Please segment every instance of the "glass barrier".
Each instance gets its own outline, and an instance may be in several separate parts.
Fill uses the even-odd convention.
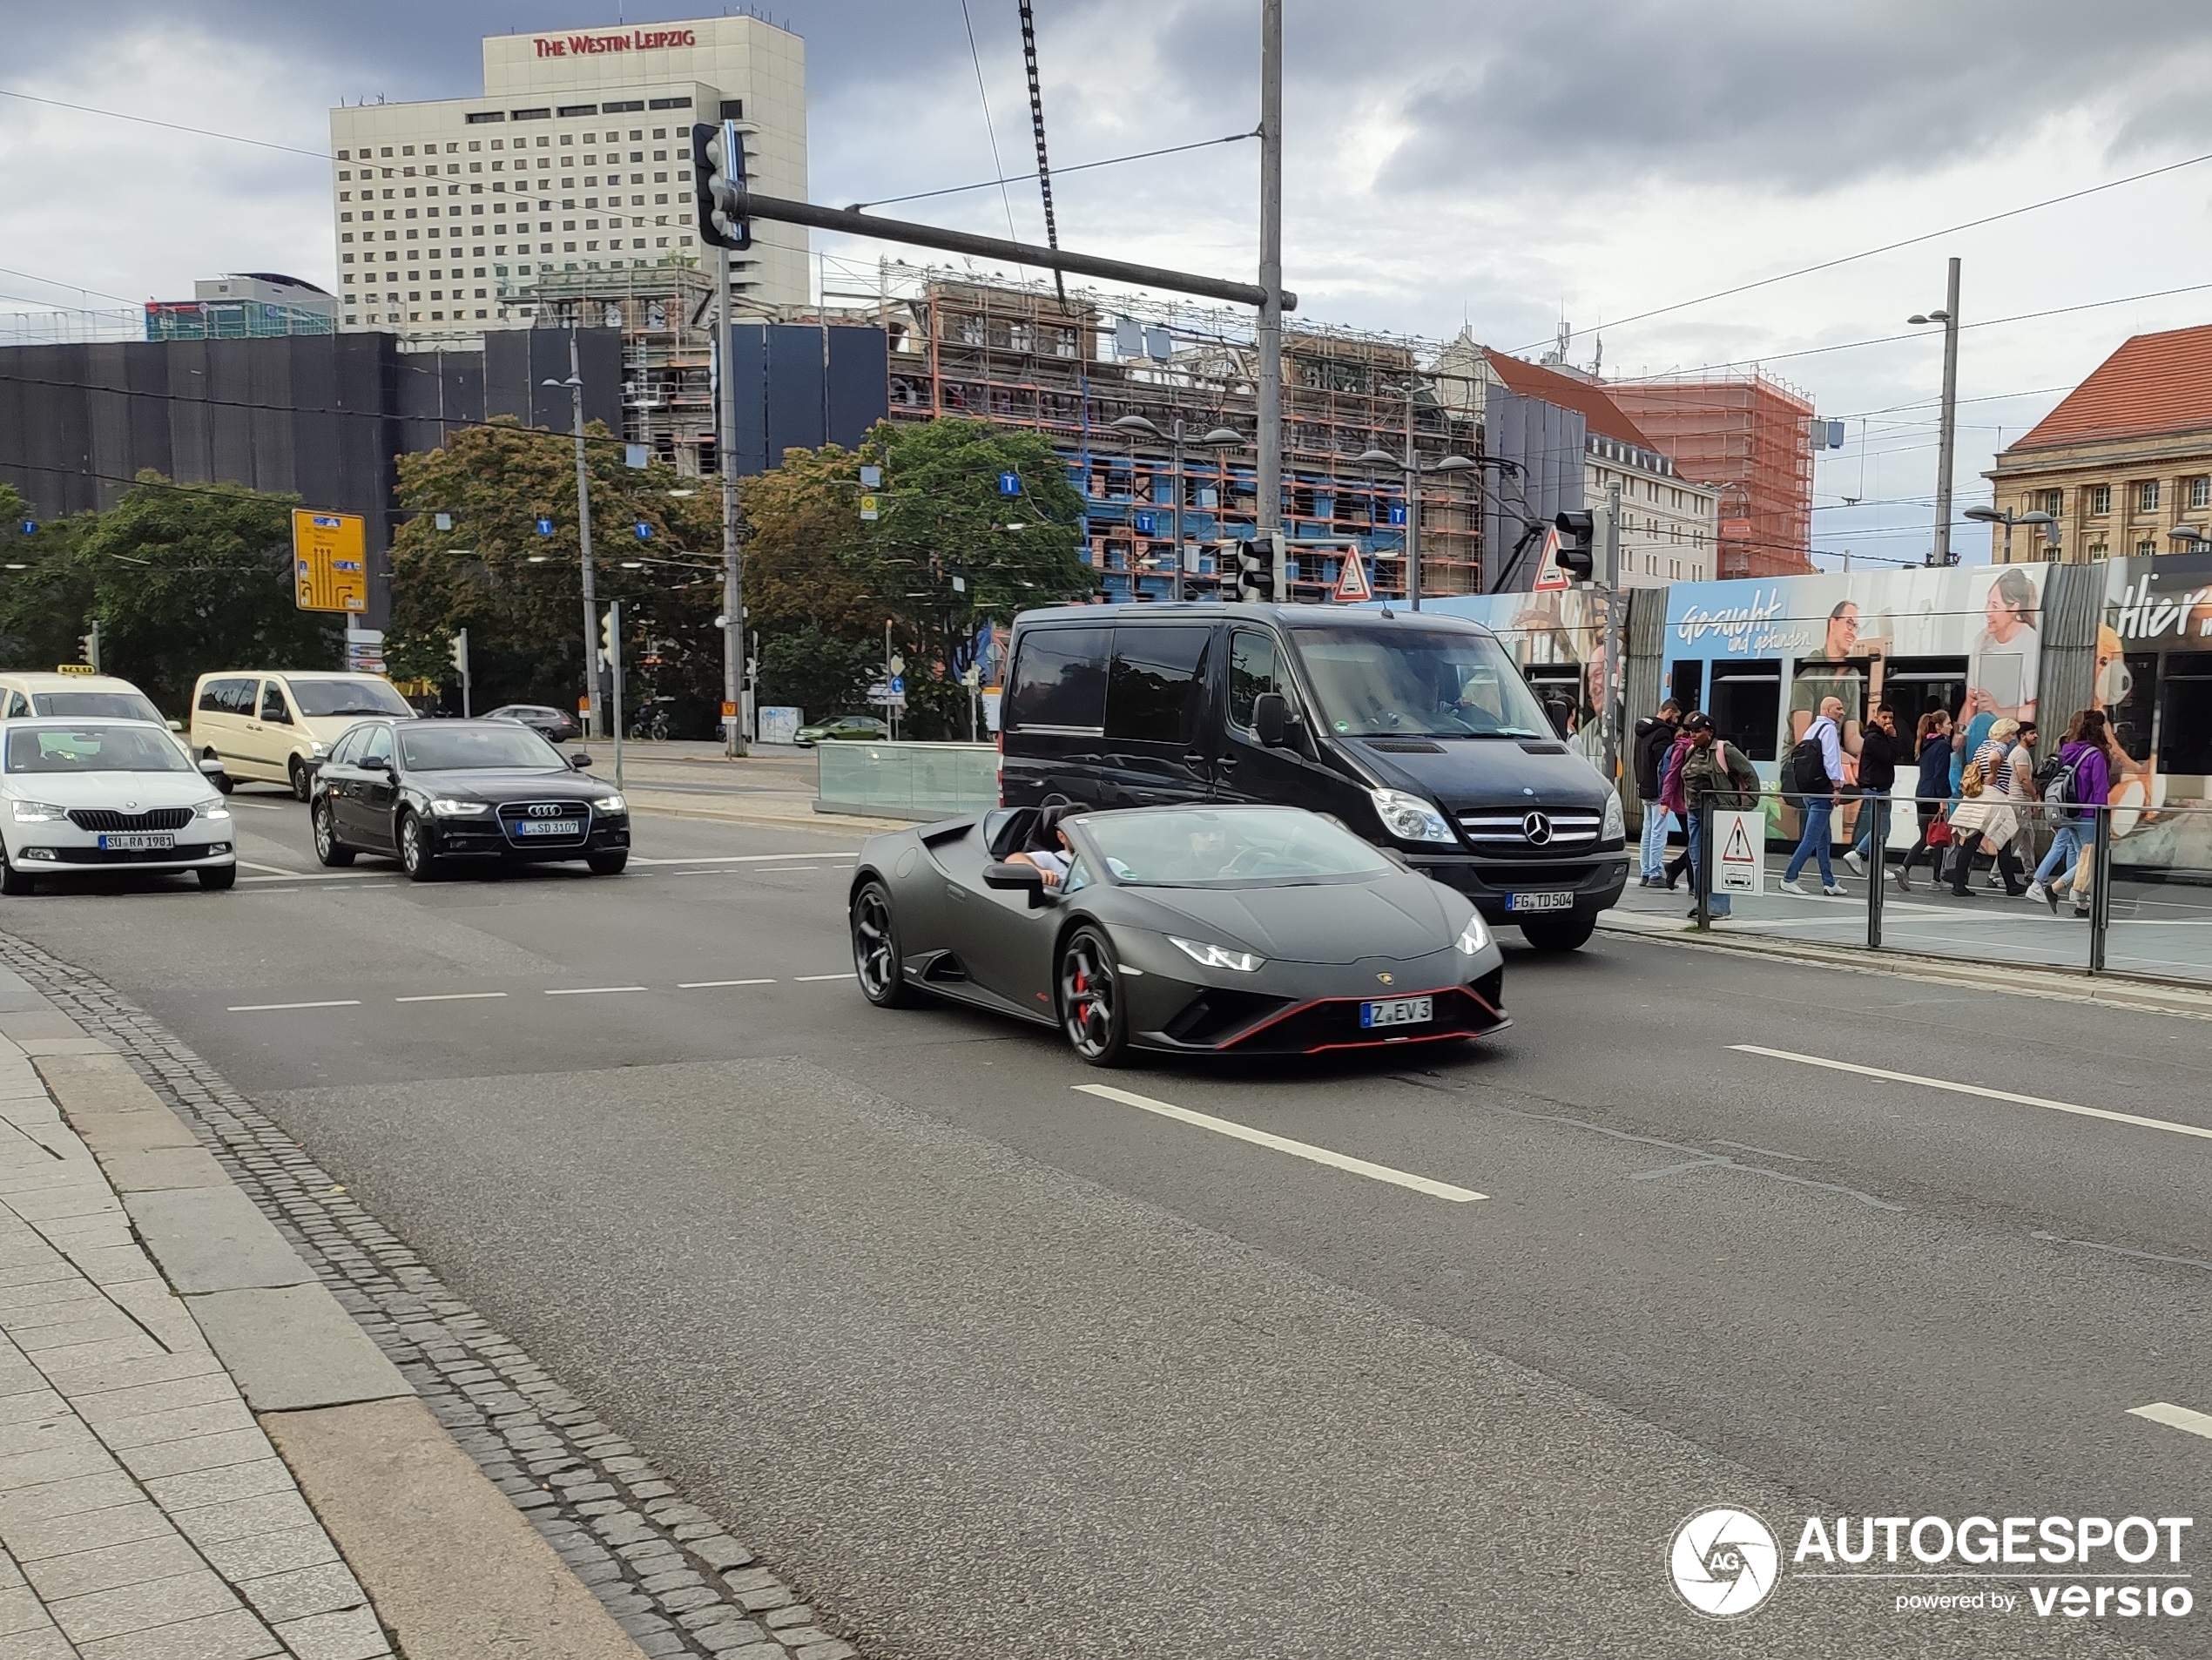
[[[2102,811],[2106,856],[2095,867],[2110,872],[2101,906],[2094,886],[2089,895],[2102,953],[2098,969],[2175,979],[2212,980],[2212,808],[2202,806],[2140,807],[2116,805]]]
[[[953,744],[833,742],[818,744],[818,810],[928,821],[984,811],[997,806],[997,757],[995,746]]]

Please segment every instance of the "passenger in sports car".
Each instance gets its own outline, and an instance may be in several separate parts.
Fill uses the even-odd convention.
[[[1060,828],[1060,820],[1076,809],[1076,804],[1058,797],[1049,799],[1039,810],[1035,825],[1031,831],[1023,848],[1009,855],[1008,862],[1028,864],[1042,871],[1045,887],[1058,887],[1063,881],[1074,857],[1064,831]]]

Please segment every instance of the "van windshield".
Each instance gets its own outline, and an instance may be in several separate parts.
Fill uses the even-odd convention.
[[[412,716],[415,712],[388,683],[379,680],[317,679],[292,677],[287,682],[301,715],[311,718],[361,715]]]
[[[1494,638],[1485,633],[1413,625],[1383,627],[1296,626],[1287,631],[1330,730],[1339,736],[1417,735],[1435,738],[1550,738],[1553,730],[1516,667]]]

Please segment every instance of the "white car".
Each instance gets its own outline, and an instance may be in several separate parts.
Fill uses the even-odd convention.
[[[226,889],[236,881],[236,858],[231,812],[200,766],[165,726],[151,721],[52,718],[10,720],[0,726],[0,894],[30,894],[39,878],[125,870],[158,873],[192,871],[203,889]]]

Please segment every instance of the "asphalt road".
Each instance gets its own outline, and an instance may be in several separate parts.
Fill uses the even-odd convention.
[[[2016,1581],[2014,1610],[1893,1611],[1900,1593],[1986,1589],[1979,1582],[1785,1579],[1769,1605],[1739,1623],[1702,1621],[1675,1599],[1664,1568],[1676,1524],[1710,1503],[1750,1507],[1795,1547],[1804,1516],[2201,1515],[2212,1440],[2131,1413],[2156,1401],[2212,1414],[2212,1229],[2206,1023],[1604,938],[1564,962],[1510,955],[1507,1034],[1452,1056],[1094,1073],[1052,1037],[954,1010],[873,1011],[853,987],[841,922],[849,835],[646,817],[631,874],[606,880],[560,869],[416,887],[379,861],[319,874],[296,805],[240,792],[241,885],[219,896],[150,883],[0,904],[0,923],[141,1001],[253,1097],[453,1284],[880,1657],[1049,1656],[2202,1654],[2212,1612],[2155,1621],[2038,1616]],[[1096,1083],[1487,1196],[1461,1203],[1294,1156],[1077,1087]],[[2179,1573],[2204,1558],[2209,1518],[2186,1538]]]

